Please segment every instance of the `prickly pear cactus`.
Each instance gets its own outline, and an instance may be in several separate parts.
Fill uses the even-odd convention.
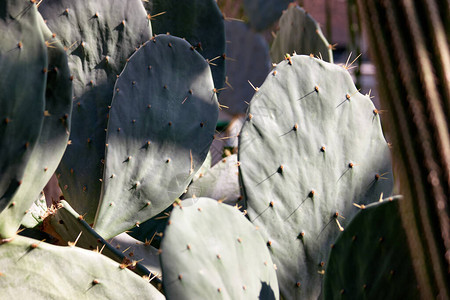
[[[14,235],[21,222],[22,218],[26,215],[33,203],[38,198],[40,193],[56,169],[63,154],[66,148],[69,136],[70,123],[72,107],[72,84],[66,54],[61,44],[54,38],[40,16],[38,16],[38,25],[45,41],[47,48],[47,67],[42,70],[46,77],[45,104],[44,119],[42,129],[30,156],[30,159],[23,176],[22,181],[19,187],[11,198],[10,202],[15,204],[10,206],[2,212],[0,212],[0,228],[2,228],[2,235],[6,237]]]
[[[185,199],[195,197],[208,197],[234,206],[240,199],[241,194],[240,191],[238,173],[238,166],[237,155],[234,154],[223,159],[191,184],[189,186],[187,192],[183,195],[182,199]]]
[[[328,260],[324,278],[324,299],[420,299],[411,257],[407,244],[407,239],[401,222],[399,207],[400,197],[392,197],[380,202],[361,207],[360,211],[354,217],[343,233],[340,234],[333,246]]]
[[[271,67],[271,62],[269,52],[269,47],[263,36],[252,31],[248,25],[238,20],[225,20],[225,24],[227,44],[226,54],[228,58],[226,71],[227,83],[226,89],[222,91],[219,96],[220,103],[226,106],[223,110],[224,112],[232,115],[241,114],[245,114],[248,107],[248,103],[251,99],[255,91],[251,84],[255,87],[260,86],[270,71]]]
[[[105,169],[101,202],[94,227],[100,235],[107,239],[127,230],[149,219],[162,211],[184,192],[196,172],[200,168],[208,153],[213,137],[219,109],[209,65],[195,49],[183,39],[167,35],[159,35],[148,42],[132,56],[117,81],[109,117]]]
[[[153,34],[163,34],[170,33],[171,35],[186,39],[204,58],[210,62],[215,88],[220,89],[224,86],[225,76],[225,33],[223,16],[215,0],[149,0],[143,2],[148,12],[152,21]]]
[[[44,119],[47,58],[47,47],[40,26],[40,18],[35,5],[29,1],[19,0],[15,1],[3,1],[0,5],[0,32],[2,32],[2,40],[0,47],[0,105],[0,212],[14,208],[15,204],[11,199],[22,184],[25,171],[30,163],[33,148],[38,140]],[[0,237],[10,236],[10,228],[0,227]],[[31,199],[30,206],[35,199]]]
[[[261,31],[269,27],[278,20],[281,15],[283,10],[286,9],[291,0],[244,0],[244,7],[245,11],[249,18],[250,24],[256,31]]]
[[[66,48],[73,80],[73,115],[72,119],[73,127],[70,138],[71,142],[66,151],[58,170],[60,184],[66,200],[92,224],[101,193],[101,181],[103,173],[103,164],[107,123],[108,107],[111,103],[116,76],[122,71],[127,59],[137,48],[151,37],[151,30],[145,10],[140,0],[123,1],[119,0],[106,0],[92,1],[46,0],[40,4],[39,9],[50,29],[63,44]]]
[[[322,57],[323,60],[333,63],[333,58],[332,47],[323,34],[318,23],[302,8],[297,5],[293,5],[289,9],[285,11],[280,19],[279,25],[280,29],[277,33],[272,45],[270,52],[272,62],[277,63],[283,60],[286,54],[286,53],[290,54],[294,53],[307,55],[312,54],[317,57]]]
[[[146,280],[138,276],[122,265],[98,253],[74,247],[63,247],[50,245],[44,242],[16,235],[12,240],[0,240],[0,288],[5,299],[26,299],[31,295],[39,299],[121,299],[125,298],[134,299],[138,298],[145,299],[164,299],[163,295]]]
[[[392,173],[388,146],[382,133],[379,116],[369,97],[361,95],[356,89],[348,72],[342,67],[308,56],[295,55],[282,62],[271,72],[250,103],[248,119],[241,130],[239,148],[240,174],[249,218],[260,230],[278,267],[277,273],[282,295],[288,299],[301,298],[311,299],[319,296],[324,266],[330,250],[330,245],[358,210],[352,202],[367,204],[378,200],[381,194],[390,195],[392,188]]]
[[[196,298],[215,299],[278,299],[279,295],[275,269],[268,251],[265,247],[265,243],[254,226],[246,219],[238,209],[208,198],[197,198],[183,201],[182,206],[175,207],[171,215],[162,244],[161,261],[163,276],[163,286],[168,299],[192,299]]]

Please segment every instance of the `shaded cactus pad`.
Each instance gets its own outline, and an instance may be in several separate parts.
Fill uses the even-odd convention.
[[[106,154],[106,159],[101,202],[94,227],[102,237],[108,239],[149,219],[168,207],[174,200],[182,194],[207,156],[213,137],[219,109],[209,65],[199,53],[185,40],[168,35],[158,35],[144,45],[132,56],[116,82],[113,99],[109,115]]]
[[[201,295],[206,299],[254,299],[259,297],[263,299],[278,299],[279,294],[274,265],[263,241],[257,230],[243,215],[238,209],[208,198],[193,198],[182,201],[182,206],[176,206],[172,212],[162,244],[161,260],[163,275],[163,286],[168,299],[194,299]]]
[[[374,203],[364,207],[358,212],[342,234],[338,238],[333,246],[328,261],[324,281],[324,299],[419,299],[419,292],[405,232],[402,225],[399,208],[401,197],[385,198],[383,202]]]

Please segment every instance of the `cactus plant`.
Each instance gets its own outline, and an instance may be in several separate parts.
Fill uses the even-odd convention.
[[[89,299],[97,299],[101,298],[112,299],[118,296],[129,298],[164,299],[163,295],[144,279],[134,274],[122,265],[98,253],[74,247],[63,247],[55,246],[36,240],[19,236],[11,240],[0,240],[0,287],[3,297],[10,299],[23,299],[32,295],[37,298],[48,299],[74,299],[78,298]]]
[[[271,63],[269,53],[269,47],[263,36],[252,31],[248,25],[238,20],[225,20],[225,27],[227,43],[226,55],[228,59],[226,71],[227,83],[226,89],[221,92],[219,96],[220,103],[227,107],[223,112],[233,115],[245,113],[248,107],[248,103],[251,99],[255,91],[251,84],[257,87],[262,84],[270,70]]]
[[[69,65],[73,78],[73,129],[70,136],[71,142],[65,153],[58,170],[58,177],[65,199],[79,212],[83,214],[88,222],[92,223],[96,212],[101,192],[101,182],[103,171],[103,164],[107,123],[108,107],[111,103],[116,76],[121,72],[129,56],[143,43],[151,37],[151,28],[144,8],[140,0],[124,1],[116,0],[90,1],[46,0],[38,8],[51,30],[67,49]]]
[[[324,299],[420,299],[409,250],[405,246],[407,242],[405,232],[402,227],[399,208],[400,196],[385,199],[381,202],[373,203],[366,206],[360,206],[361,210],[354,217],[349,224],[336,240],[332,247],[325,272],[323,293]]]
[[[186,193],[182,197],[182,199],[186,199],[194,197],[206,197],[222,201],[227,204],[233,205],[237,204],[241,197],[238,175],[238,166],[237,155],[233,154],[225,158],[205,173],[191,184],[189,186]]]
[[[280,29],[277,33],[270,50],[272,62],[277,63],[283,60],[286,54],[286,53],[291,54],[294,52],[306,55],[313,54],[314,56],[321,57],[326,61],[333,63],[332,45],[327,40],[323,34],[319,25],[304,9],[297,5],[292,5],[285,11],[280,19],[279,24]]]
[[[32,204],[38,197],[40,193],[56,169],[63,154],[66,148],[69,136],[71,114],[72,108],[72,84],[70,80],[70,75],[65,52],[61,45],[52,35],[40,16],[38,16],[38,24],[47,46],[48,65],[45,69],[46,80],[44,121],[40,134],[32,152],[21,183],[19,187],[9,201],[16,204],[11,206],[0,214],[0,228],[2,228],[2,235],[5,237],[13,236],[20,224],[22,219]]]
[[[22,88],[8,88],[16,91],[4,99],[8,102],[2,111],[6,116],[2,125],[4,130],[0,135],[2,141],[9,141],[10,145],[0,145],[2,150],[14,149],[14,145],[24,141],[23,150],[16,149],[16,158],[11,158],[12,165],[16,164],[15,170],[9,170],[9,166],[2,164],[2,174],[13,176],[20,183],[15,190],[11,190],[3,195],[0,203],[9,205],[0,214],[0,236],[5,237],[13,236],[31,205],[37,198],[56,168],[66,148],[70,126],[72,91],[71,93],[72,84],[69,78],[69,72],[66,55],[62,47],[47,28],[37,11],[36,6],[19,0],[15,6],[9,13],[14,16],[21,8],[28,12],[10,23],[11,32],[17,35],[14,39],[20,38],[23,33],[15,31],[13,27],[22,27],[24,31],[29,26],[34,26],[31,32],[40,38],[39,44],[44,46],[44,49],[33,48],[33,39],[26,37],[26,43],[30,43],[26,50],[23,44],[13,52],[21,52],[15,54],[11,52],[1,56],[2,61],[11,63],[20,66],[26,59],[30,74],[25,76],[35,77],[33,85],[43,83],[39,88],[45,87],[44,91],[38,91],[36,87]],[[40,55],[41,49],[46,57],[41,57],[41,61],[30,63],[29,59],[33,60],[33,55]],[[22,112],[29,114],[26,118],[27,122],[22,122],[18,113],[25,108],[30,110]],[[36,135],[36,130],[40,130],[38,138],[30,144],[28,135]],[[23,176],[16,173],[20,169],[19,164],[20,160],[25,166]],[[0,79],[0,84],[13,84],[7,80]],[[7,75],[12,79],[17,80],[13,75],[12,69]],[[40,69],[36,68],[43,63],[48,64]],[[24,78],[16,83],[23,84],[23,80],[33,80]],[[12,132],[16,133],[13,139],[9,136]],[[14,180],[10,180],[10,189],[14,184]],[[6,153],[2,158],[8,158],[10,154]],[[40,114],[39,118],[33,118],[36,113]],[[28,51],[34,52],[28,57]],[[20,130],[28,130],[26,134]],[[15,105],[22,105],[21,109]],[[19,131],[17,126],[22,126]],[[10,38],[5,36],[8,42]],[[43,105],[45,110],[39,107]],[[9,68],[5,65],[4,70]],[[42,128],[40,125],[43,118]],[[40,99],[43,94],[44,98]]]
[[[133,55],[117,80],[109,117],[105,168],[102,195],[94,227],[101,236],[108,239],[145,221],[159,213],[167,207],[182,194],[205,159],[212,141],[218,114],[218,104],[208,63],[183,39],[167,35],[158,35],[148,42]]]
[[[163,34],[170,33],[171,35],[186,39],[210,64],[215,88],[219,90],[224,86],[225,76],[225,36],[223,16],[215,0],[150,0],[143,2],[147,10],[152,21],[152,26],[154,34]]]
[[[161,263],[163,274],[163,285],[166,295],[170,299],[193,299],[200,295],[204,298],[211,299],[247,299],[251,298],[272,299],[278,299],[278,286],[274,266],[264,241],[256,229],[246,219],[238,209],[218,202],[208,198],[197,198],[184,200],[182,206],[178,205],[173,210],[166,230],[161,249]]]
[[[245,11],[248,16],[251,27],[257,31],[261,31],[269,27],[278,20],[281,15],[283,10],[286,9],[291,0],[244,0],[244,7]]]
[[[11,208],[15,205],[10,201],[22,182],[25,170],[29,164],[32,151],[38,139],[44,119],[46,79],[47,75],[44,71],[47,66],[47,48],[39,24],[39,16],[35,7],[32,3],[25,1],[3,1],[0,10],[0,29],[2,33],[2,42],[0,46],[0,67],[2,71],[0,75],[0,87],[3,92],[0,96],[0,201],[0,212]],[[3,229],[0,227],[0,236],[4,235]]]
[[[277,273],[282,295],[291,299],[296,297],[315,298],[320,295],[321,273],[332,243],[346,223],[358,210],[351,203],[356,202],[366,204],[378,200],[381,194],[390,195],[392,188],[392,174],[388,147],[383,135],[378,114],[370,99],[357,91],[347,70],[342,67],[308,56],[296,55],[286,59],[271,72],[250,103],[247,120],[240,133],[239,150],[240,172],[249,218],[260,230],[278,267]]]

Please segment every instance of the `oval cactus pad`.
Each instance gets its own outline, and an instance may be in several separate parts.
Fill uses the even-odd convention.
[[[278,266],[278,277],[282,295],[288,299],[300,298],[311,299],[319,296],[323,269],[332,243],[340,231],[357,211],[354,202],[366,204],[378,200],[381,193],[389,197],[392,187],[392,173],[388,146],[383,135],[378,114],[370,99],[357,91],[347,70],[342,67],[308,56],[296,55],[288,58],[277,66],[268,76],[251,101],[246,122],[240,134],[239,153],[241,179],[251,221],[260,228],[262,234],[270,246],[274,261]]]
[[[213,137],[218,115],[218,103],[209,66],[202,56],[198,53],[183,39],[167,35],[160,35],[148,42],[132,56],[117,81],[109,117],[106,153],[106,159],[101,200],[95,225],[96,230],[105,238],[110,238],[149,219],[163,210],[182,194],[207,156]]]
[[[279,294],[275,268],[264,241],[257,230],[236,207],[233,207],[209,198],[192,198],[185,200],[179,205],[174,208],[164,234],[161,250],[161,263],[163,275],[163,285],[167,299],[278,299]]]

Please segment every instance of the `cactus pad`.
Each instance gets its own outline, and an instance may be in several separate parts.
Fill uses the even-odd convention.
[[[163,274],[163,286],[168,299],[192,299],[196,298],[211,299],[278,299],[279,294],[278,287],[274,266],[264,242],[257,230],[242,214],[238,209],[208,198],[197,198],[184,200],[181,206],[176,206],[172,212],[161,247],[161,263]]]
[[[278,268],[278,277],[282,294],[286,298],[316,298],[320,293],[322,272],[332,243],[340,231],[357,211],[352,202],[367,204],[378,200],[381,194],[390,195],[393,185],[389,149],[382,132],[379,116],[369,97],[361,95],[356,89],[348,72],[342,67],[307,56],[295,55],[279,64],[269,75],[251,101],[246,122],[240,133],[239,150],[240,172],[250,220],[259,227],[264,238],[271,243],[270,251]]]
[[[280,29],[277,33],[272,45],[270,52],[272,62],[277,63],[283,60],[286,54],[286,53],[291,54],[295,52],[298,54],[310,55],[311,54],[318,57],[322,57],[324,61],[333,62],[333,56],[332,47],[323,34],[318,23],[302,8],[297,5],[294,5],[284,12],[280,20],[279,25]]]
[[[419,299],[419,292],[406,237],[399,212],[399,197],[392,197],[381,202],[368,205],[359,211],[340,235],[334,244],[329,257],[324,278],[324,299]]]
[[[218,114],[218,104],[214,89],[210,68],[205,60],[183,39],[167,35],[159,35],[148,42],[132,56],[117,81],[109,117],[107,141],[105,175],[104,173],[102,198],[94,227],[101,236],[108,239],[149,219],[162,211],[184,192],[196,172],[200,168],[208,153],[213,137]]]
[[[106,135],[108,107],[111,103],[116,76],[121,72],[129,56],[143,43],[151,38],[151,30],[145,10],[140,0],[98,0],[94,1],[82,0],[75,1],[65,0],[44,0],[38,8],[50,29],[63,44],[67,50],[69,65],[73,80],[73,109],[71,139],[58,170],[60,185],[65,198],[77,211],[84,215],[88,222],[92,223],[96,212],[101,192],[101,184]]]

